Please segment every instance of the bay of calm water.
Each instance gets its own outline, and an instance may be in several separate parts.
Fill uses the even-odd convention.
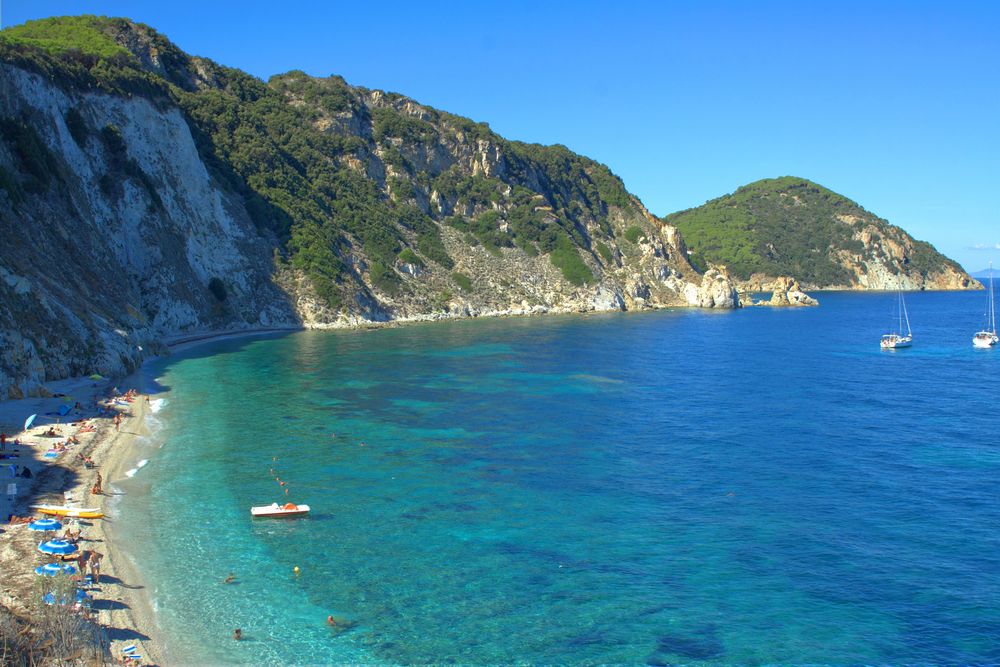
[[[868,663],[995,663],[1000,661],[1000,450],[994,386],[1000,374],[1000,350],[973,350],[985,293],[909,293],[914,348],[882,353],[877,340],[894,319],[894,294],[819,293],[821,308],[661,312],[452,322],[374,331],[316,332],[211,343],[148,365],[149,387],[162,402],[156,434],[141,445],[146,465],[124,484],[117,529],[146,576],[172,662],[277,664],[328,663]],[[314,508],[307,520],[251,521],[249,507],[286,499],[275,477],[287,482],[290,499]],[[341,633],[325,625],[329,613],[356,625]],[[239,626],[247,640],[230,639]],[[233,571],[238,583],[221,583]]]

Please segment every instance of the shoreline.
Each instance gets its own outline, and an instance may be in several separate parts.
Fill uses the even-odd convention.
[[[116,662],[125,646],[136,645],[145,665],[162,665],[170,653],[163,641],[147,576],[115,527],[126,492],[119,487],[140,459],[140,439],[150,435],[147,417],[153,412],[145,399],[158,400],[146,391],[145,375],[149,364],[163,355],[149,355],[135,372],[123,378],[67,378],[49,382],[44,386],[54,395],[0,401],[0,430],[9,435],[5,454],[10,454],[15,437],[22,441],[17,459],[3,459],[3,469],[9,464],[32,469],[32,478],[7,480],[18,485],[17,497],[12,503],[6,495],[0,497],[0,567],[6,575],[0,585],[0,605],[21,618],[33,619],[37,611],[35,566],[45,561],[35,550],[40,534],[51,539],[52,533],[34,533],[25,526],[8,523],[7,515],[42,517],[28,506],[36,504],[72,504],[82,507],[100,506],[105,518],[81,521],[80,549],[102,552],[100,585],[92,591],[95,603],[94,619],[104,628],[110,641],[110,658]],[[208,332],[173,339],[166,343],[169,354],[219,340],[303,331],[299,328],[269,328],[263,329]],[[125,406],[116,405],[113,410],[124,417],[118,429],[113,426],[113,414],[98,416],[97,408],[112,385],[122,392],[134,389],[139,395]],[[55,425],[64,437],[76,436],[81,441],[50,462],[41,456],[42,448],[56,441],[46,441],[40,432]],[[62,417],[55,416],[66,395],[83,404],[82,415],[75,410]],[[98,471],[103,476],[103,494],[98,497],[89,492]],[[21,422],[30,414],[39,414],[35,424],[24,432]],[[78,456],[89,456],[96,466],[88,470]],[[81,432],[84,423],[94,426],[92,432]]]
[[[34,621],[39,604],[35,599],[39,586],[34,567],[48,560],[38,554],[34,546],[43,539],[51,539],[55,534],[30,532],[26,526],[8,523],[6,515],[41,517],[30,505],[43,503],[70,504],[82,507],[100,506],[106,518],[79,521],[81,550],[102,553],[100,581],[89,589],[93,599],[93,620],[103,628],[109,641],[111,660],[117,660],[125,646],[136,645],[145,665],[157,665],[165,652],[157,637],[155,617],[140,571],[133,567],[114,534],[113,523],[121,511],[113,501],[123,494],[115,488],[135,457],[138,439],[149,434],[145,419],[149,410],[143,395],[124,405],[114,405],[111,415],[99,416],[94,398],[105,394],[112,381],[103,379],[97,383],[82,377],[49,384],[59,394],[75,394],[71,397],[82,406],[81,415],[54,417],[50,409],[62,403],[61,396],[0,402],[0,424],[9,437],[7,453],[15,436],[21,439],[19,458],[3,460],[32,470],[32,479],[17,479],[18,491],[14,500],[4,497],[3,533],[0,537],[0,566],[5,572],[0,601],[11,613]],[[51,462],[41,455],[43,446],[54,444],[57,439],[44,440],[41,432],[54,425],[64,438],[77,437],[79,444],[71,444]],[[40,418],[27,432],[10,426],[35,411]],[[136,388],[139,372],[117,381],[120,389]],[[99,497],[89,493],[98,472],[104,477],[103,492]],[[89,470],[81,459],[84,455],[94,460],[95,466]],[[113,413],[124,415],[118,429],[113,425]],[[85,424],[94,428],[90,431],[81,430]],[[84,395],[95,392],[93,399]]]
[[[121,513],[122,497],[110,515],[107,506],[112,498],[127,495],[116,486],[124,479],[128,479],[125,473],[135,464],[139,438],[149,436],[149,431],[146,421],[149,408],[145,401],[146,394],[140,393],[140,397],[134,402],[134,416],[123,424],[121,431],[116,437],[107,441],[108,456],[105,460],[107,485],[110,491],[102,502],[107,517],[99,524],[99,533],[104,541],[109,573],[123,583],[117,591],[117,600],[125,605],[126,609],[122,610],[127,620],[126,627],[145,636],[127,639],[119,646],[112,645],[112,657],[118,655],[122,646],[131,643],[138,645],[146,663],[162,665],[166,652],[159,629],[147,580],[140,569],[135,566],[115,531],[115,521]],[[139,370],[132,378],[139,380]]]

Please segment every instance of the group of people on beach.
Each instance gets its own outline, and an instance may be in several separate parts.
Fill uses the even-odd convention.
[[[37,437],[58,439],[49,449],[49,458],[56,458],[53,452],[57,455],[81,444],[80,434],[95,433],[99,424],[84,414],[86,409],[81,402],[77,402],[72,410],[60,409],[60,416],[53,415],[56,422],[34,430],[34,439],[29,432],[16,437],[5,432],[0,433],[0,451],[5,453],[4,458],[17,459],[14,463],[1,469],[9,468],[12,475],[18,477],[34,477],[27,465],[20,464],[24,456],[23,445],[38,443]],[[106,417],[119,431],[128,413],[128,404],[142,397],[133,388],[121,395],[116,389],[107,394],[93,396],[92,402],[86,404],[98,415]],[[77,571],[70,577],[83,592],[86,586],[101,585],[101,567],[104,554],[94,550],[81,548],[74,553],[61,558],[77,566]],[[80,546],[87,543],[81,527],[89,524],[70,520],[60,532],[58,539]],[[78,448],[72,462],[78,467],[93,469],[97,467],[86,444]],[[102,495],[104,480],[100,471],[95,471],[95,476],[88,488],[91,494]],[[11,513],[8,518],[11,526],[31,523],[39,518],[31,515],[15,515]],[[71,609],[86,616],[91,613],[87,598],[82,598]],[[127,658],[132,663],[138,662],[138,656],[133,655]],[[60,421],[61,416],[74,421]],[[12,531],[11,535],[26,534]]]
[[[89,568],[91,580],[97,585],[100,586],[100,578],[101,562],[103,559],[103,554],[93,550],[81,550],[77,557],[78,577],[82,580]]]

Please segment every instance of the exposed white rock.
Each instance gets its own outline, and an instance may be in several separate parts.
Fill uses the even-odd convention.
[[[739,296],[735,286],[728,274],[715,268],[711,268],[703,275],[701,285],[688,284],[683,291],[688,304],[704,308],[739,308],[741,304]]]

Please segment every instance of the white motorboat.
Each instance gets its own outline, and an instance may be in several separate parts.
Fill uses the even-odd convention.
[[[251,513],[254,518],[290,518],[308,515],[310,509],[309,505],[289,503],[281,505],[275,503],[265,506],[259,506],[251,507]]]

